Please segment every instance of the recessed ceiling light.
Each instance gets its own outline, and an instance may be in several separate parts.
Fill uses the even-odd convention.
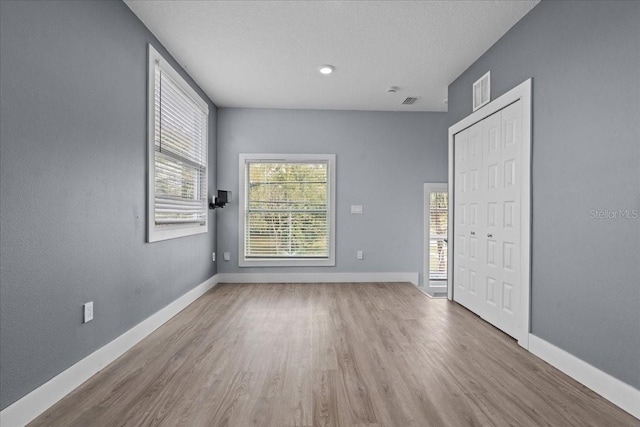
[[[322,74],[326,75],[330,74],[334,71],[335,67],[331,65],[327,64],[319,67],[319,72]]]

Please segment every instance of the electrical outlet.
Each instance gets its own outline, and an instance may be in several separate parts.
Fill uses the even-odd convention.
[[[363,252],[362,250],[358,250],[357,253],[357,258],[358,260],[362,260],[363,258]]]
[[[93,319],[93,311],[94,313],[93,305],[93,301],[89,302],[84,304],[84,318],[83,323],[87,323]]]
[[[230,261],[231,257],[230,252],[224,252],[223,257],[225,261]]]
[[[363,214],[363,206],[361,205],[351,205],[351,214]]]
[[[212,254],[212,262],[215,262],[216,260],[216,254],[214,251]]]

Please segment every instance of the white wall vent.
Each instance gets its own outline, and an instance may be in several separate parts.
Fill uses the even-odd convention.
[[[404,105],[413,105],[418,99],[418,97],[408,97],[401,103]]]
[[[483,76],[473,84],[473,112],[490,102],[490,71]]]

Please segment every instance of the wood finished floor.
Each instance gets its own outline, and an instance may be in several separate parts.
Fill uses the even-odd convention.
[[[32,422],[30,426],[315,426],[379,426],[396,427],[427,426],[639,426],[639,421],[518,346],[514,341],[455,303],[427,298],[410,284],[220,284]]]

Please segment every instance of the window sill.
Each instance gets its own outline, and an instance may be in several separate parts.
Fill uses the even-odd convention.
[[[335,266],[335,259],[331,258],[323,259],[277,259],[255,258],[250,259],[240,258],[239,267],[301,267],[324,266]]]
[[[148,235],[147,242],[150,243],[162,241],[176,238],[194,235],[208,232],[208,224],[203,224],[205,225],[176,227],[165,229],[159,229],[153,228],[148,231]],[[150,217],[147,221],[153,221]]]

